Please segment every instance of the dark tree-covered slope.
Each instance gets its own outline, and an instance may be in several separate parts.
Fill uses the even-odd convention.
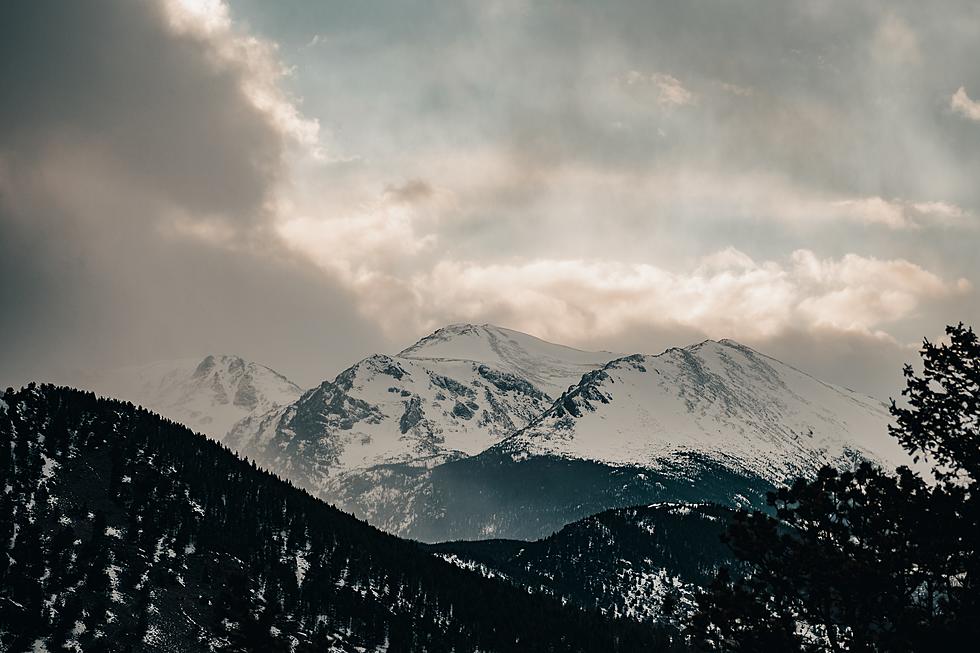
[[[33,385],[18,392],[8,390],[0,404],[0,636],[0,650],[75,650],[234,651],[629,651],[662,649],[656,630],[565,607],[557,601],[461,569],[420,550],[416,544],[386,535],[239,459],[222,446],[140,408],[72,389]]]
[[[577,605],[643,621],[678,623],[693,609],[697,589],[710,583],[721,566],[736,566],[732,551],[720,540],[736,512],[731,508],[708,504],[678,504],[674,503],[609,510],[568,525],[549,537],[533,542],[509,540],[459,541],[424,546],[429,550],[461,566],[476,569],[489,576],[502,577],[536,592],[557,596]]]
[[[444,464],[432,469],[415,500],[413,522],[405,535],[428,542],[458,539],[463,540],[497,538],[536,540],[555,532],[568,524],[609,509],[665,502],[709,502],[735,506],[764,507],[766,493],[774,488],[773,484],[757,476],[730,469],[694,452],[668,470],[656,470],[636,465],[614,466],[595,461],[548,455],[515,455],[496,445],[478,455]]]

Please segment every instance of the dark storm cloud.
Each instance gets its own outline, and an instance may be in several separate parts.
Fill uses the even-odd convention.
[[[193,211],[219,213],[234,220],[254,217],[278,172],[283,148],[282,138],[244,97],[241,82],[243,69],[215,63],[206,41],[188,36],[179,37],[167,28],[166,18],[157,3],[102,0],[81,3],[41,0],[6,4],[0,27],[0,72],[4,91],[0,96],[0,147],[9,166],[36,166],[50,149],[68,143],[107,158],[116,176],[125,177],[125,182]]]
[[[268,230],[267,207],[282,176],[286,137],[275,121],[249,101],[243,89],[249,70],[217,55],[205,36],[173,31],[159,3],[104,0],[83,3],[43,1],[5,4],[0,16],[0,262],[0,383],[15,384],[40,376],[64,378],[67,372],[218,350],[240,353],[280,367],[307,383],[315,382],[360,353],[377,347],[378,332],[358,320],[350,297],[309,266],[289,260],[291,255]]]

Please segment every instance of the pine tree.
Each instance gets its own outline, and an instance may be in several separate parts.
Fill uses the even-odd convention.
[[[912,454],[921,455],[938,463],[934,470],[940,480],[966,479],[971,485],[980,482],[980,342],[973,330],[961,324],[946,328],[949,344],[924,341],[921,356],[924,370],[920,377],[910,364],[905,367],[906,388],[903,393],[909,405],[902,408],[892,401],[892,412],[897,422],[889,430]]]

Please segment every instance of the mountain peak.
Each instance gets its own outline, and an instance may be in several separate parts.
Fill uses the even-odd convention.
[[[435,356],[423,355],[427,351],[445,343],[460,339],[488,340],[492,333],[500,333],[508,330],[491,324],[454,323],[439,328],[420,339],[415,343],[397,354],[400,357],[419,357],[430,358]]]
[[[816,469],[822,464],[848,463],[859,457],[888,465],[906,463],[905,453],[887,433],[888,412],[880,402],[827,383],[732,340],[707,340],[682,348],[671,348],[656,356],[628,356],[615,360],[565,393],[546,414],[500,446],[515,455],[550,455],[600,461],[606,464],[671,467],[694,451],[720,464],[732,464],[774,483]]]
[[[518,376],[529,381],[554,396],[580,379],[583,374],[601,366],[620,355],[609,352],[591,352],[549,342],[522,332],[490,324],[453,324],[441,328],[399,353],[396,357],[420,360],[462,361],[481,363]]]
[[[682,348],[688,350],[709,349],[715,349],[732,348],[747,351],[754,351],[749,347],[732,339],[726,338],[717,340],[713,339],[706,339]]]
[[[93,378],[89,384],[101,393],[143,405],[220,441],[234,424],[248,415],[262,413],[276,406],[290,404],[302,394],[301,388],[275,370],[236,355],[222,354],[208,354],[201,359],[191,358],[163,361],[105,371]]]
[[[723,345],[737,347],[746,347],[746,346],[732,339],[725,338],[718,341],[718,343]]]
[[[230,371],[239,371],[244,369],[247,364],[245,360],[239,356],[218,354],[208,354],[197,366],[193,374],[193,378],[199,378],[205,376],[211,372],[217,367],[221,367]]]
[[[568,351],[588,355],[601,354],[605,360],[615,357],[615,353],[604,351],[592,352],[550,342],[523,332],[488,323],[479,324],[467,323],[454,323],[439,328],[428,335],[423,337],[414,344],[398,353],[398,357],[423,358],[443,358],[467,360],[484,360],[466,353],[483,354],[483,351],[473,352],[460,351],[454,346],[461,343],[487,342],[492,343],[507,340],[515,344],[537,348],[561,350],[563,357]],[[455,345],[447,348],[448,344]]]

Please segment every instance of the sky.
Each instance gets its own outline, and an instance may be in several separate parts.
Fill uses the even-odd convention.
[[[980,5],[974,2],[809,0],[548,2],[500,0],[437,2],[206,0],[41,0],[3,5],[0,15],[0,385],[66,379],[87,371],[213,352],[235,353],[268,365],[309,386],[373,352],[396,352],[439,326],[455,322],[494,323],[581,348],[650,353],[711,338],[732,338],[833,382],[883,397],[894,396],[922,338],[939,339],[947,322],[980,325]]]

